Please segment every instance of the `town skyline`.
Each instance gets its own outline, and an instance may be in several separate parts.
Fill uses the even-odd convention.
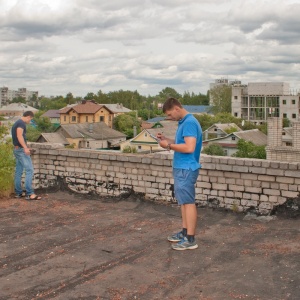
[[[118,90],[136,90],[142,95],[155,95],[165,87],[172,87],[181,94],[188,92],[206,94],[210,84],[220,77],[243,82],[289,82],[292,90],[300,90],[299,50],[300,38],[298,33],[299,23],[300,4],[298,0],[259,1],[255,0],[240,1],[236,0],[226,1],[189,0],[185,1],[152,0],[147,1],[131,0],[102,3],[91,0],[71,0],[62,2],[57,0],[5,1],[1,0],[1,59],[0,84],[12,88],[25,87],[47,97],[54,95],[65,95],[70,92],[76,97],[81,97],[90,92],[95,93],[101,90],[105,93]]]

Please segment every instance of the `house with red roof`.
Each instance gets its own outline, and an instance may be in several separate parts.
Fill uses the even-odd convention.
[[[112,128],[113,124],[113,120],[114,114],[109,108],[104,105],[95,103],[94,101],[84,100],[79,104],[72,106],[68,106],[64,108],[59,111],[60,117],[60,125],[71,124],[94,123],[104,122],[108,127]]]

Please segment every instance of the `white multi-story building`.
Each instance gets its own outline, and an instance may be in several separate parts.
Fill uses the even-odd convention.
[[[38,97],[38,91],[29,91],[25,88],[20,88],[17,90],[11,90],[7,87],[3,87],[1,88],[0,89],[0,107],[5,106],[11,103],[14,98],[21,97],[25,99],[27,104],[30,100],[31,100],[33,96],[36,96],[36,100]]]
[[[298,121],[299,117],[300,101],[300,95],[291,95],[289,83],[281,82],[260,82],[258,83],[249,83],[248,86],[232,86],[232,114],[236,117],[258,124],[266,122],[268,117],[276,117],[287,118],[292,121]]]
[[[219,78],[221,79],[216,79],[214,83],[210,83],[210,90],[211,90],[218,86],[228,86],[241,87],[242,85],[241,81],[238,80],[230,81],[228,79],[224,78]],[[213,99],[211,93],[210,96],[209,102],[212,107],[213,104]]]

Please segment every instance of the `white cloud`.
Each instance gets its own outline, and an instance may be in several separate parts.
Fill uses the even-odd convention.
[[[237,0],[185,0],[129,0],[109,1],[87,0],[0,0],[0,37],[2,41],[0,51],[0,84],[13,89],[21,87],[37,90],[42,94],[50,95],[65,94],[71,91],[74,95],[83,96],[89,92],[120,90],[136,90],[145,94],[156,94],[166,86],[170,86],[181,92],[187,90],[205,93],[214,79],[225,76],[229,78],[242,80],[246,83],[253,81],[288,81],[294,86],[299,86],[299,49],[300,38],[298,33],[300,6],[299,1],[287,0],[262,1],[256,0],[241,1]]]

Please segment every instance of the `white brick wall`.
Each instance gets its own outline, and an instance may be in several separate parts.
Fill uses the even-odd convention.
[[[91,151],[85,151],[65,149],[54,149],[48,144],[31,144],[38,151],[32,157],[35,168],[35,187],[40,188],[50,186],[61,177],[72,190],[79,191],[83,193],[91,192],[108,195],[119,195],[130,190],[139,193],[143,193],[147,199],[163,202],[174,202],[172,195],[173,186],[172,169],[172,153],[141,155]],[[249,160],[226,157],[214,157],[202,155],[201,159],[202,167],[196,186],[196,202],[202,205],[207,205],[211,199],[218,199],[220,207],[225,207],[243,212],[252,206],[262,213],[270,212],[275,205],[281,204],[289,198],[297,197],[300,190],[300,163],[285,163],[263,160]]]

